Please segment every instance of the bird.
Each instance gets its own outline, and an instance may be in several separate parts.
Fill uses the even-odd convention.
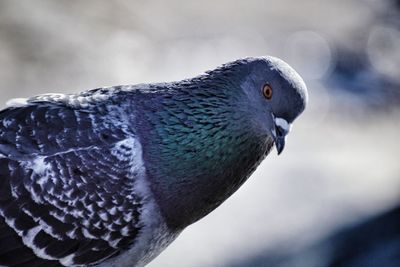
[[[301,76],[283,60],[270,56],[242,58],[225,64],[192,78],[171,82],[128,85],[98,88],[74,94],[48,94],[10,100],[0,112],[0,265],[17,267],[56,266],[121,266],[132,267],[145,266],[170,244],[187,226],[196,222],[214,210],[240,187],[275,146],[279,155],[283,150],[293,122],[304,110],[308,101],[307,88]]]

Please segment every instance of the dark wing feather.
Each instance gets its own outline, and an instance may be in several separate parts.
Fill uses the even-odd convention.
[[[99,106],[94,108],[83,110],[71,108],[65,105],[50,103],[36,103],[18,108],[10,108],[0,112],[0,265],[13,266],[60,266],[60,262],[65,265],[85,265],[95,263],[118,254],[133,243],[140,228],[138,224],[142,198],[133,190],[138,173],[134,171],[135,154],[135,135],[124,127],[118,115],[121,111]],[[20,256],[12,258],[18,252]]]

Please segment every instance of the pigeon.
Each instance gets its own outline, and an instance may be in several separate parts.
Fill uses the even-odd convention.
[[[308,99],[306,86],[299,74],[283,61],[274,57],[267,56],[240,59],[226,64],[193,78],[176,82],[130,85],[99,88],[76,94],[46,94],[24,99],[11,99],[4,110],[0,111],[0,266],[30,266],[145,266],[160,253],[189,225],[209,214],[240,187],[272,149],[274,144],[279,154],[284,149],[286,137],[293,122],[304,110]]]

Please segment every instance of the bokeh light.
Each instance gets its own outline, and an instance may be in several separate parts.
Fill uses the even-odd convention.
[[[299,71],[306,80],[315,80],[320,79],[329,74],[328,72],[331,68],[333,58],[329,42],[321,35],[313,31],[301,31],[291,34],[287,39],[285,49],[285,56],[290,63]]]
[[[395,80],[400,83],[400,30],[396,28],[389,26],[377,25],[372,28],[369,34],[367,46],[367,52],[369,60],[372,66],[380,73],[387,76],[391,79]]]

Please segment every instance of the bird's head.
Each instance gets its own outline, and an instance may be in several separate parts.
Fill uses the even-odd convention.
[[[263,136],[271,137],[274,141],[278,154],[283,151],[286,137],[290,130],[293,122],[304,110],[308,99],[306,85],[298,73],[285,62],[277,58],[268,56],[268,57],[251,58],[247,59],[246,70],[241,74],[245,74],[240,87],[244,94],[244,101],[239,100],[243,111],[247,114],[253,129]]]
[[[165,211],[167,219],[172,227],[186,226],[205,216],[219,205],[242,185],[265,157],[274,143],[281,154],[285,144],[285,138],[293,122],[305,108],[307,97],[306,87],[300,76],[286,63],[274,57],[260,57],[240,59],[223,65],[196,77],[173,83],[152,85],[149,90],[140,91],[142,99],[136,103],[143,106],[139,109],[149,111],[137,113],[143,124],[139,127],[147,172],[153,184],[153,189]]]

